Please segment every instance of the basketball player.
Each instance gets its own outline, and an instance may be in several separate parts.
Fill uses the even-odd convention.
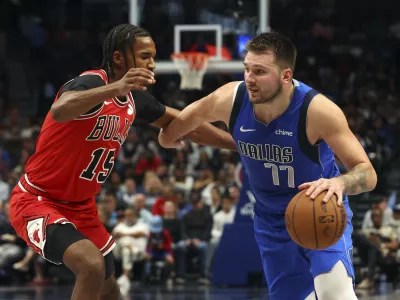
[[[292,300],[317,299],[322,300],[357,299],[353,288],[354,274],[352,263],[351,219],[352,215],[346,195],[353,195],[371,190],[375,187],[377,180],[375,171],[362,147],[349,128],[344,114],[332,101],[305,84],[292,78],[296,57],[296,49],[289,39],[277,33],[261,33],[246,44],[248,52],[244,60],[245,81],[228,83],[202,99],[185,108],[174,121],[159,134],[159,141],[163,147],[175,147],[181,144],[176,140],[206,122],[221,120],[227,124],[240,152],[241,158],[248,172],[250,185],[256,198],[254,223],[256,240],[259,246],[264,269],[272,300]],[[333,246],[325,250],[315,251],[302,248],[293,242],[286,231],[284,215],[288,203],[299,189],[307,189],[307,193],[313,199],[321,192],[327,190],[326,201],[335,193],[338,198],[337,205],[344,205],[348,214],[348,224],[343,237]],[[346,174],[340,175],[334,157],[334,152],[350,171]]]
[[[26,166],[26,173],[11,194],[11,221],[18,234],[25,240],[28,245],[45,258],[57,264],[63,263],[76,274],[76,281],[72,299],[77,300],[119,299],[119,290],[113,275],[114,267],[111,252],[115,245],[113,240],[99,220],[94,196],[99,192],[102,183],[106,180],[112,169],[119,150],[126,137],[136,115],[157,127],[165,127],[179,112],[163,106],[146,91],[146,86],[155,82],[153,75],[155,50],[154,42],[148,32],[136,26],[124,24],[112,29],[105,39],[103,50],[103,69],[83,72],[80,76],[65,84],[56,95],[55,100],[45,120],[37,142],[36,153],[31,157]],[[188,134],[187,138],[197,142],[232,149],[237,149],[230,135],[219,130],[210,125],[206,125],[196,132]]]

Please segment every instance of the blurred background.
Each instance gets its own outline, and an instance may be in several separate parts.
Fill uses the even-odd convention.
[[[191,0],[0,0],[0,299],[22,299],[13,292],[3,291],[1,286],[19,285],[38,287],[60,286],[74,283],[72,274],[63,267],[51,265],[33,253],[16,235],[8,221],[8,203],[10,192],[24,173],[24,166],[35,150],[35,141],[56,93],[63,84],[88,69],[98,68],[102,59],[102,43],[108,31],[117,24],[132,23],[145,28],[151,33],[157,48],[158,70],[156,74],[157,84],[149,90],[162,104],[181,109],[229,81],[243,79],[242,62],[245,42],[259,32],[271,29],[289,36],[297,46],[298,56],[294,77],[326,95],[343,109],[351,128],[363,146],[378,173],[378,187],[371,193],[350,197],[350,204],[353,211],[354,238],[353,259],[356,271],[356,288],[369,294],[395,294],[399,282],[400,252],[400,208],[397,193],[400,188],[399,122],[400,114],[399,86],[400,82],[400,19],[393,0],[370,1],[352,0]],[[97,198],[99,215],[108,230],[116,236],[115,262],[121,291],[138,288],[144,293],[152,291],[150,286],[170,285],[191,286],[236,286],[258,288],[263,291],[266,287],[258,250],[252,234],[252,206],[254,202],[237,153],[188,143],[183,150],[165,150],[157,142],[158,129],[136,122],[120,152],[113,171]],[[211,59],[200,90],[184,90],[180,88],[180,74],[170,57],[178,48],[182,51],[205,52],[212,56],[221,51],[221,58]],[[145,254],[158,242],[159,227],[166,229],[171,237],[166,246],[174,259],[167,273],[168,261],[151,259]],[[175,26],[182,25],[217,25],[217,30],[204,30],[204,26],[176,33]],[[201,243],[187,249],[182,244],[188,236],[198,239]],[[254,294],[237,294],[238,299],[261,299],[262,292]],[[197,299],[232,299],[204,293]],[[202,74],[190,73],[184,61],[180,68],[190,77]],[[135,232],[135,242],[123,238]],[[128,256],[125,251],[127,247],[136,249]],[[40,292],[29,293],[33,299]],[[219,34],[223,42],[218,45]],[[346,171],[339,161],[342,171]]]

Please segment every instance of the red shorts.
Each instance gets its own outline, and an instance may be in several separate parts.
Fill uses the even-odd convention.
[[[75,202],[64,202],[52,200],[42,196],[34,195],[27,191],[20,182],[12,192],[10,202],[10,215],[11,223],[19,236],[32,248],[43,257],[45,258],[44,248],[46,243],[46,227],[53,224],[63,224],[70,223],[74,225],[76,229],[93,242],[100,250],[104,256],[111,252],[115,245],[113,238],[107,231],[99,219],[96,204],[94,197],[86,201],[77,203]]]

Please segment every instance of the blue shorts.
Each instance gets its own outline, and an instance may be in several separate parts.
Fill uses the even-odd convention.
[[[342,261],[346,268],[350,277],[352,277],[354,283],[354,271],[352,263],[352,243],[351,236],[353,227],[351,223],[352,213],[348,205],[348,201],[344,202],[348,216],[347,226],[343,236],[337,243],[329,248],[322,250],[310,250],[302,247],[293,242],[288,233],[285,226],[285,222],[284,213],[262,213],[262,215],[256,213],[254,219],[255,238],[259,247],[265,275],[269,289],[271,300],[303,300],[314,291],[314,279],[317,275],[329,272],[338,261]]]

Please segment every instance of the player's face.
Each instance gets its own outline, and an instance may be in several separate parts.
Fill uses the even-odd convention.
[[[136,67],[134,61],[132,57],[128,55],[128,64],[129,68],[135,68],[133,67],[142,68],[146,68],[152,71],[156,68],[155,61],[154,59],[156,55],[156,49],[154,41],[149,37],[139,37],[138,39],[137,37],[133,46],[133,52],[135,55]]]
[[[245,82],[248,90],[250,102],[257,104],[271,102],[281,93],[283,85],[283,72],[280,67],[276,62],[275,56],[271,53],[267,52],[261,53],[257,53],[249,51],[244,59],[245,75]]]

